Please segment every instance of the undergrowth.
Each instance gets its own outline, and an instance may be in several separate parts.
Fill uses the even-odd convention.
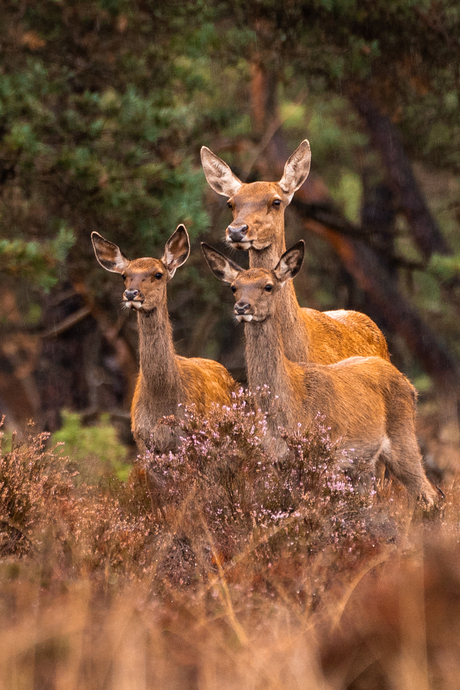
[[[259,590],[272,589],[271,569],[285,570],[291,579],[288,589],[301,596],[303,565],[326,557],[335,563],[332,570],[352,568],[355,561],[396,539],[397,525],[394,518],[382,528],[372,492],[359,491],[350,479],[346,462],[338,463],[336,449],[319,419],[314,429],[299,428],[295,435],[283,435],[288,451],[280,461],[271,456],[266,441],[266,418],[253,406],[251,396],[240,392],[231,408],[215,408],[205,419],[195,414],[193,408],[186,409],[180,419],[164,418],[164,424],[179,425],[182,443],[177,451],[139,458],[125,483],[116,476],[120,461],[117,442],[107,443],[107,423],[92,434],[69,414],[62,434],[53,435],[54,446],[47,446],[48,434],[31,434],[26,441],[13,440],[11,448],[2,454],[0,469],[0,517],[2,528],[1,552],[5,555],[35,555],[44,549],[47,554],[47,572],[52,573],[54,565],[71,577],[86,573],[105,580],[113,576],[136,580],[149,572],[156,590],[204,581],[218,568],[225,567],[229,578],[244,578]],[[88,440],[102,434],[106,442],[97,470]],[[79,445],[79,452],[67,457],[63,453]],[[60,437],[70,439],[63,448]]]
[[[27,618],[31,600],[39,600],[43,618],[43,636],[59,646],[39,655],[40,643],[34,635],[24,638],[26,649],[35,649],[32,675],[54,668],[53,683],[33,687],[65,687],[64,680],[56,681],[59,668],[66,679],[72,654],[61,650],[62,637],[74,616],[79,633],[80,662],[74,662],[74,687],[146,687],[122,682],[113,669],[119,667],[112,656],[99,682],[84,669],[98,667],[93,646],[104,659],[109,653],[98,638],[111,639],[120,624],[137,636],[136,619],[156,651],[165,646],[171,653],[170,634],[189,650],[190,662],[170,657],[165,678],[151,681],[150,687],[199,687],[183,668],[205,668],[198,659],[212,652],[229,683],[209,683],[214,687],[243,687],[241,675],[227,667],[212,639],[219,639],[220,650],[237,645],[240,662],[251,665],[246,650],[261,650],[272,636],[265,625],[296,627],[295,637],[315,629],[303,652],[317,659],[308,670],[311,687],[326,683],[327,667],[354,656],[341,625],[345,620],[358,647],[362,619],[369,629],[384,625],[375,610],[371,621],[367,607],[374,588],[386,602],[382,581],[400,582],[400,563],[421,563],[432,542],[442,551],[435,564],[439,568],[445,557],[442,544],[457,543],[460,507],[453,487],[442,506],[426,515],[420,505],[413,511],[401,486],[390,481],[378,495],[367,482],[357,483],[355,477],[363,468],[353,467],[332,442],[320,418],[310,430],[300,426],[295,434],[282,434],[287,449],[282,458],[274,458],[266,436],[267,420],[255,408],[251,395],[240,393],[230,408],[216,408],[205,418],[196,415],[193,408],[184,409],[180,419],[164,418],[163,424],[179,427],[182,442],[178,451],[161,454],[153,452],[138,458],[125,482],[116,473],[118,454],[111,463],[110,444],[106,444],[98,470],[94,454],[87,452],[92,471],[85,469],[85,454],[72,457],[73,444],[78,444],[78,424],[71,443],[52,445],[48,435],[35,433],[2,446],[0,464],[0,614],[11,634]],[[3,658],[14,661],[23,672],[29,662],[0,644],[0,678]],[[337,684],[330,687],[362,688],[399,686],[395,679],[379,685],[373,675],[370,685]],[[252,677],[265,678],[246,687],[272,687],[261,662]],[[273,687],[293,687],[294,680],[289,673]],[[70,615],[55,619],[54,614],[69,605]],[[365,608],[361,620],[353,613],[358,605]],[[28,687],[27,682],[8,683],[4,687]],[[180,679],[173,682],[169,675],[179,673]],[[156,677],[152,669],[145,672],[150,679]],[[269,655],[272,663],[279,649]]]
[[[56,445],[64,444],[66,453],[70,455],[80,478],[87,483],[93,483],[103,475],[114,474],[116,478],[124,481],[128,478],[131,467],[127,461],[127,449],[119,442],[115,428],[110,423],[109,414],[101,414],[96,425],[84,426],[79,413],[62,410],[62,427],[52,435],[51,442]]]

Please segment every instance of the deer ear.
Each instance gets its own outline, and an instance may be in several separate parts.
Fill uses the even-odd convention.
[[[283,176],[279,182],[279,186],[289,197],[290,202],[295,192],[303,183],[307,178],[309,174],[311,161],[311,151],[309,141],[304,139],[285,164]]]
[[[205,146],[201,147],[201,160],[204,173],[208,183],[215,192],[228,198],[232,197],[241,187],[242,183],[234,174],[228,165]]]
[[[122,274],[126,269],[130,263],[126,256],[121,251],[118,246],[102,237],[99,233],[92,231],[91,238],[96,257],[101,266],[108,271]]]
[[[283,254],[274,270],[275,275],[278,280],[283,283],[290,279],[293,279],[299,272],[302,266],[305,250],[305,242],[301,240]]]
[[[223,282],[231,284],[243,270],[240,266],[226,257],[218,251],[202,241],[201,245],[202,251],[209,267],[216,277]]]
[[[169,272],[169,276],[170,280],[174,276],[175,272],[187,259],[190,253],[190,242],[188,233],[184,225],[180,223],[166,244],[164,254],[161,260]]]

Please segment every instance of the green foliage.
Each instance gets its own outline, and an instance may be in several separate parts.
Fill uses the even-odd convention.
[[[122,3],[96,3],[57,6],[50,3],[33,7],[26,4],[24,19],[32,54],[23,56],[13,45],[0,76],[1,160],[12,171],[10,187],[23,195],[23,208],[28,208],[18,229],[26,239],[30,227],[37,224],[36,213],[40,210],[39,226],[47,230],[65,210],[64,220],[80,234],[81,218],[90,214],[95,227],[103,232],[129,237],[135,252],[147,253],[182,221],[189,225],[193,235],[202,231],[209,222],[201,203],[204,181],[200,171],[191,164],[194,139],[209,111],[209,104],[203,115],[193,102],[194,94],[212,93],[209,60],[198,51],[217,41],[214,26],[211,22],[188,25],[188,17],[204,14],[191,5],[178,9],[163,8],[142,17]],[[104,32],[95,35],[91,45],[92,73],[79,66],[77,55],[94,26],[104,26]],[[145,34],[158,29],[158,18],[167,31],[156,44],[137,32],[140,27]],[[7,197],[2,212],[3,226],[8,225],[17,201]],[[68,48],[57,62],[53,51],[63,42]],[[118,52],[115,47],[125,32],[127,49]],[[189,42],[173,32],[184,31],[185,26]],[[26,204],[27,193],[33,193],[34,204]],[[131,31],[136,40],[130,44]],[[14,3],[9,10],[14,17]],[[40,53],[32,52],[39,45]]]
[[[0,267],[4,275],[16,277],[22,280],[25,279],[35,287],[39,287],[47,291],[57,283],[59,267],[65,260],[69,251],[76,241],[72,230],[62,224],[55,238],[51,240],[42,242],[36,240],[6,239],[0,239]]]
[[[104,473],[112,473],[121,481],[126,481],[132,466],[126,462],[127,450],[118,440],[116,429],[110,424],[109,415],[102,414],[99,421],[96,425],[83,427],[81,417],[78,413],[62,410],[63,427],[52,435],[52,444],[61,443],[65,444],[64,451],[76,464],[82,477],[87,481],[94,481]]]
[[[429,271],[436,277],[442,281],[447,282],[460,274],[460,255],[458,254],[451,256],[437,254],[433,254],[430,260],[429,267]]]
[[[351,168],[355,163],[355,157],[356,151],[362,151],[368,146],[369,142],[367,135],[360,128],[356,117],[347,100],[338,96],[326,97],[311,97],[308,101],[306,116],[308,121],[308,128],[315,154],[322,166],[334,169],[339,160],[342,165],[347,164]]]
[[[362,183],[360,178],[357,174],[345,169],[339,181],[339,186],[335,193],[331,190],[336,201],[342,206],[345,216],[351,221],[359,224],[360,220],[361,207],[362,203]]]

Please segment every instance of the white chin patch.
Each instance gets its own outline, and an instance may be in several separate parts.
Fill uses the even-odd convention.
[[[228,239],[227,241],[229,245],[230,246],[239,250],[243,250],[245,251],[252,247],[252,241],[235,241]]]
[[[248,322],[252,321],[253,317],[253,315],[251,314],[246,314],[241,316],[242,320]]]
[[[123,303],[127,309],[131,309],[138,310],[142,308],[142,302],[128,301],[127,301]]]

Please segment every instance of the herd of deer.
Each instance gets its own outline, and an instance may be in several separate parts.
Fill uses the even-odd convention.
[[[249,269],[245,270],[216,250],[202,242],[202,250],[210,269],[218,279],[230,285],[235,298],[234,314],[237,320],[245,322],[247,376],[249,389],[255,393],[268,387],[272,396],[259,396],[258,401],[268,420],[267,433],[277,453],[282,454],[278,431],[280,426],[291,432],[301,424],[309,428],[321,414],[339,448],[351,460],[365,461],[371,475],[379,467],[385,467],[404,484],[411,498],[421,498],[428,506],[434,503],[437,493],[426,478],[415,432],[416,391],[407,378],[391,364],[385,337],[373,321],[362,313],[342,310],[323,312],[299,307],[292,281],[302,267],[305,246],[302,240],[286,251],[283,212],[309,173],[311,156],[309,142],[305,139],[287,161],[281,181],[243,183],[235,176],[228,165],[204,146],[201,151],[203,170],[211,188],[228,199],[233,218],[225,233],[229,245],[249,252]],[[125,306],[138,312],[140,369],[131,409],[132,431],[141,454],[153,446],[163,449],[175,441],[173,430],[157,422],[164,416],[178,414],[178,405],[195,406],[197,413],[206,413],[213,404],[229,405],[239,386],[221,364],[209,359],[180,357],[175,352],[167,306],[167,284],[188,257],[191,248],[185,225],[180,225],[167,242],[162,259],[142,258],[130,261],[116,245],[93,231],[92,240],[97,260],[106,270],[122,274],[125,284],[123,299]]]

